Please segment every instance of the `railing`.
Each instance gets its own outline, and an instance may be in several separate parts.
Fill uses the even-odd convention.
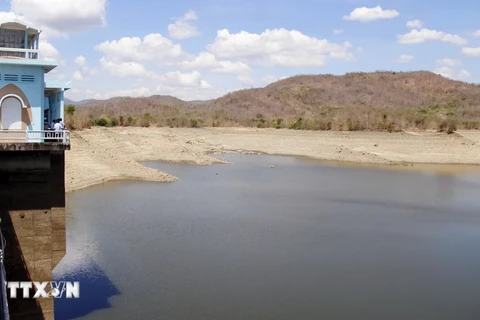
[[[27,143],[60,143],[66,145],[70,145],[70,132],[66,130],[59,131],[47,130],[39,131],[17,130],[0,130],[0,143],[4,142]]]
[[[10,320],[9,313],[8,303],[7,296],[7,290],[6,286],[7,284],[5,267],[4,266],[4,256],[6,244],[5,239],[0,229],[0,287],[0,310],[1,308],[0,319],[3,320]]]
[[[0,56],[5,58],[12,57],[18,57],[32,59],[38,59],[38,55],[39,51],[38,49],[26,49],[18,48],[0,47]]]

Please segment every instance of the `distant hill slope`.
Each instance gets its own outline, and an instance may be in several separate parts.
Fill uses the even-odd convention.
[[[451,119],[464,123],[471,120],[476,122],[464,126],[480,126],[480,85],[451,80],[427,71],[395,72],[349,73],[341,76],[329,75],[299,75],[275,82],[263,88],[248,89],[232,92],[215,100],[186,102],[171,96],[156,96],[137,98],[114,98],[103,101],[92,101],[84,105],[84,114],[91,118],[105,115],[110,117],[123,116],[139,117],[146,114],[161,125],[169,125],[178,126],[178,117],[199,119],[204,125],[246,125],[269,126],[273,120],[276,127],[291,126],[300,118],[313,120],[308,123],[296,123],[300,128],[311,129],[392,130],[412,126],[423,128],[437,126],[443,121]]]
[[[459,106],[465,106],[480,105],[480,86],[451,80],[430,72],[420,72],[387,72],[365,73],[350,73],[342,76],[326,75],[305,75],[288,78],[269,85],[264,88],[243,90],[231,93],[214,101],[210,107],[253,116],[260,112],[267,117],[286,117],[294,115],[299,116],[307,114],[322,106],[335,107],[363,107],[386,108],[425,107],[435,104],[454,103]]]

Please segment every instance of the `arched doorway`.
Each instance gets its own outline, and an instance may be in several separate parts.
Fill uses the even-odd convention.
[[[3,129],[12,130],[22,130],[22,104],[17,98],[13,97],[9,97],[4,99],[0,108],[1,110],[1,120]]]

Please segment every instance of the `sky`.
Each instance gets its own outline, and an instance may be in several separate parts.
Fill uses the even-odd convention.
[[[264,86],[283,78],[300,74],[344,74],[348,72],[371,72],[379,70],[400,71],[429,70],[449,78],[480,84],[480,23],[476,1],[376,0],[195,0],[0,0],[0,21],[18,19],[42,30],[40,38],[40,59],[56,60],[58,67],[48,74],[45,79],[71,82],[72,89],[65,95],[72,100],[92,99],[106,99],[116,96],[130,96],[171,95],[186,100],[200,100],[216,98],[235,90]]]

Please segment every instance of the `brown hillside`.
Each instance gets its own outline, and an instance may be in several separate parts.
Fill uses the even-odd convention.
[[[216,109],[222,109],[243,114],[247,114],[251,117],[260,112],[267,117],[307,116],[311,112],[322,106],[337,107],[407,108],[412,107],[425,107],[437,104],[453,103],[459,107],[480,106],[480,86],[451,80],[430,72],[378,72],[374,73],[350,73],[342,76],[326,75],[308,75],[296,76],[279,81],[261,89],[255,89],[243,90],[231,93],[214,101],[210,106]]]
[[[141,123],[175,126],[221,126],[228,125],[290,127],[299,129],[380,130],[399,130],[412,127],[443,129],[447,126],[458,126],[469,129],[480,127],[480,85],[451,80],[430,72],[419,71],[417,72],[396,72],[350,73],[342,76],[328,75],[304,75],[288,78],[269,85],[264,88],[249,89],[233,92],[214,100],[203,102],[186,102],[170,96],[154,96],[146,98],[115,98],[105,101],[95,101],[78,108],[80,114],[91,119],[103,116],[108,118],[131,117],[130,125],[135,125],[135,119],[141,118]]]

